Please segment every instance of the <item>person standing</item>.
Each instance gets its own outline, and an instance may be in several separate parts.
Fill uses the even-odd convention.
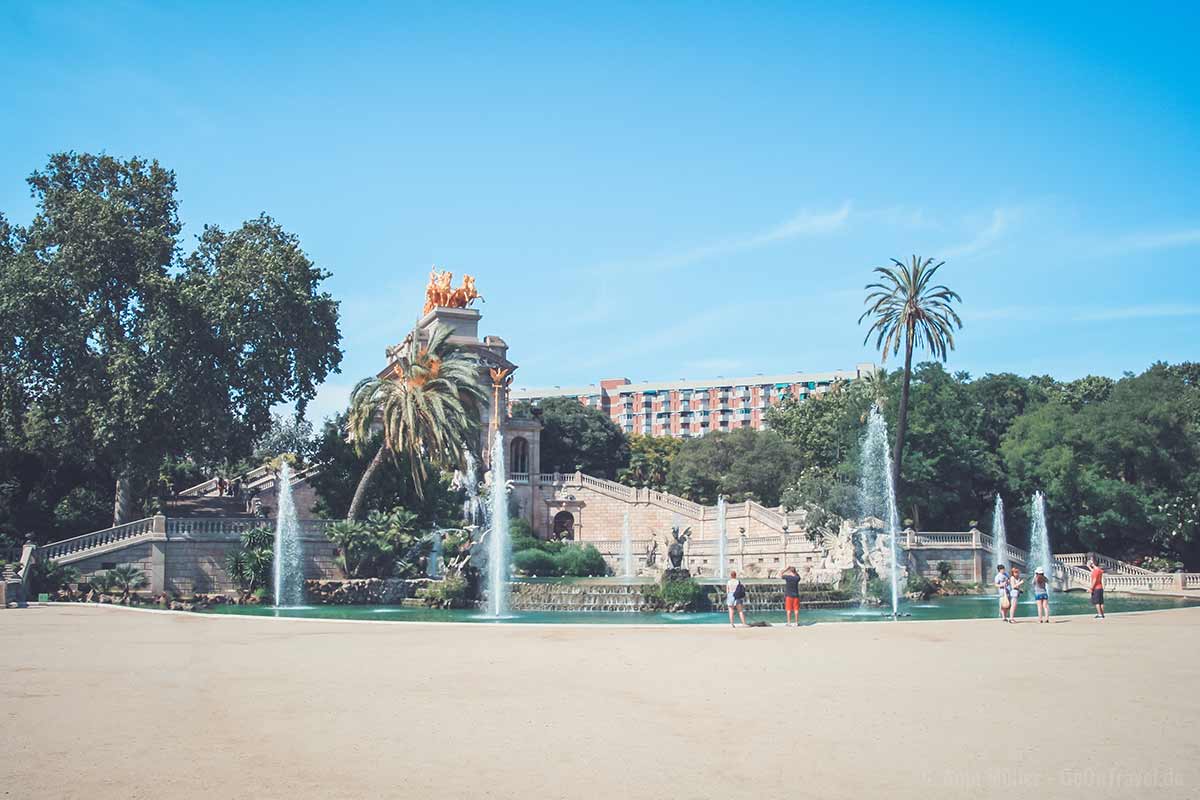
[[[1091,604],[1095,607],[1096,611],[1095,619],[1105,619],[1104,604],[1104,593],[1103,580],[1104,570],[1096,563],[1094,559],[1089,559],[1088,564],[1090,571]]]
[[[1046,623],[1050,622],[1048,599],[1049,584],[1044,572],[1044,568],[1039,567],[1035,569],[1034,584],[1034,596],[1037,608],[1039,623]]]
[[[731,627],[736,627],[734,620],[735,607],[743,625],[747,626],[744,610],[744,606],[746,594],[745,587],[737,577],[737,571],[731,571],[726,587],[726,599]]]
[[[800,578],[795,567],[788,566],[781,575],[784,585],[784,600],[787,619],[785,626],[792,624],[793,613],[795,617],[795,626],[799,625],[800,600],[799,591]]]
[[[1020,595],[1024,582],[1018,567],[1014,566],[1011,571],[1009,579],[1009,608],[1008,623],[1014,623]]]
[[[999,615],[1001,620],[1006,620],[1006,613],[1010,604],[1009,589],[1009,577],[1003,564],[998,564],[994,583],[998,590],[999,600]]]

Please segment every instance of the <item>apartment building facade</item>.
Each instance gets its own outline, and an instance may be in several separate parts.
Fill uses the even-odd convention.
[[[742,428],[765,429],[767,410],[789,398],[800,400],[825,393],[836,383],[856,380],[876,372],[875,364],[863,363],[853,369],[822,372],[805,372],[708,379],[633,383],[625,378],[602,380],[593,386],[513,389],[510,394],[511,402],[528,401],[534,404],[551,397],[574,397],[583,405],[601,410],[626,433],[687,438],[702,436],[713,431],[728,431]]]

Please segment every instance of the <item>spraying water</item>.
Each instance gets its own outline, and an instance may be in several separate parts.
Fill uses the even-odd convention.
[[[622,560],[623,576],[628,579],[634,577],[633,552],[632,548],[631,527],[630,511],[628,507],[624,510],[622,533]]]
[[[443,543],[443,531],[440,529],[435,529],[430,533],[431,544],[431,548],[428,560],[426,573],[427,577],[436,579],[442,577]]]
[[[860,458],[861,465],[860,486],[860,510],[863,516],[876,518],[883,522],[883,529],[873,534],[865,526],[861,535],[864,549],[864,567],[869,564],[882,574],[883,560],[890,561],[890,569],[886,570],[890,580],[892,616],[898,616],[899,580],[898,536],[899,524],[888,432],[885,420],[877,409],[872,409],[863,442]],[[880,544],[886,546],[889,557],[883,554]],[[886,536],[886,542],[880,542],[880,536]]]
[[[496,430],[490,457],[492,478],[488,513],[489,533],[487,574],[488,614],[498,618],[507,616],[509,607],[511,547],[509,535],[508,492],[502,433]]]
[[[1048,581],[1052,582],[1055,576],[1047,526],[1045,516],[1045,497],[1040,491],[1034,494],[1031,503],[1031,528],[1028,566],[1032,571],[1039,567],[1043,569]]]
[[[993,567],[1008,560],[1008,546],[1004,516],[1004,504],[1001,496],[997,494],[995,499],[992,528],[992,532],[994,555],[994,562]]]
[[[717,566],[716,577],[723,579],[728,577],[727,536],[726,505],[724,495],[719,495],[717,505],[718,568]]]
[[[298,523],[291,489],[291,468],[287,461],[282,460],[277,480],[277,517],[274,541],[273,584],[275,607],[297,606],[303,603],[303,578]]]
[[[468,449],[465,454],[465,473],[463,477],[466,498],[464,502],[464,518],[468,525],[479,525],[483,516],[482,504],[479,495],[478,465],[472,452]]]

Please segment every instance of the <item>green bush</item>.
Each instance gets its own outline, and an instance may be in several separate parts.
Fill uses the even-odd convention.
[[[246,531],[240,537],[240,548],[229,552],[226,559],[226,567],[230,576],[244,592],[251,593],[264,589],[271,582],[274,556],[274,532],[264,527],[257,527]]]
[[[607,565],[601,553],[592,545],[569,544],[553,557],[559,568],[558,574],[565,576],[578,577],[590,577],[607,575],[608,570]]]
[[[512,560],[512,566],[514,571],[531,576],[546,577],[560,575],[559,568],[554,555],[538,549],[525,549],[514,553]]]
[[[37,560],[30,566],[29,587],[30,595],[34,597],[42,593],[50,594],[58,591],[68,584],[78,582],[79,578],[79,572],[76,568],[71,566],[61,565],[54,561]]]
[[[952,580],[953,570],[952,565],[947,561],[942,560],[937,563],[937,570],[940,581],[948,581]]]
[[[416,572],[419,559],[430,546],[428,538],[417,530],[418,515],[403,508],[397,508],[388,513],[372,511],[365,521],[341,521],[329,527],[327,536],[338,548],[337,564],[346,578],[371,578],[410,577]]]
[[[469,599],[470,588],[468,583],[462,576],[448,576],[442,580],[428,585],[423,591],[423,597],[437,607],[462,607]]]
[[[667,581],[657,586],[653,595],[665,606],[671,608],[681,607],[685,610],[696,611],[705,609],[708,605],[707,594],[703,587],[694,580],[690,579]]]

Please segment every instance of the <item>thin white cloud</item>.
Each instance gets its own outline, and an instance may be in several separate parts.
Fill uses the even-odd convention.
[[[837,209],[826,212],[801,211],[789,219],[766,230],[671,253],[665,253],[646,259],[607,265],[596,270],[605,273],[617,270],[629,270],[658,272],[676,269],[716,257],[739,253],[798,238],[827,235],[844,229],[850,219],[852,204],[847,200]]]
[[[1174,231],[1162,231],[1131,234],[1118,237],[1103,243],[1101,249],[1110,254],[1167,249],[1200,245],[1200,228],[1188,228]]]
[[[942,248],[938,253],[938,259],[961,258],[974,255],[989,249],[1000,240],[1003,236],[1021,216],[1020,210],[1011,208],[997,208],[993,210],[989,224],[978,232],[968,241],[955,245]]]

